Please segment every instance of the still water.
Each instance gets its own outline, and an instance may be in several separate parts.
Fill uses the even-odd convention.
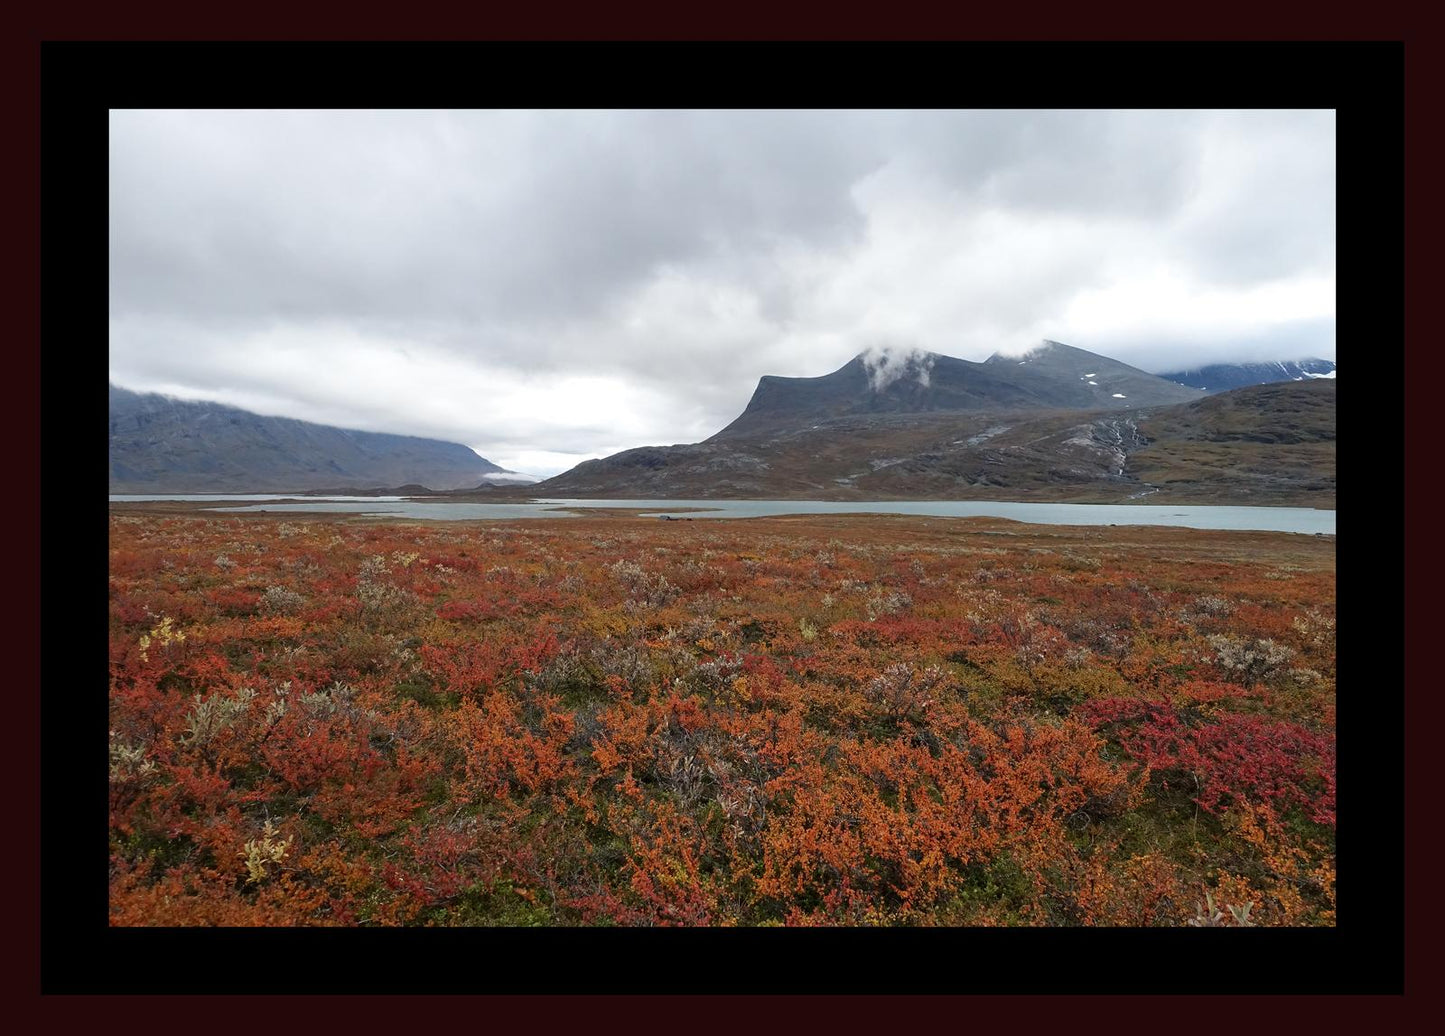
[[[855,502],[792,500],[667,500],[541,499],[527,503],[483,503],[413,500],[401,497],[318,497],[304,501],[278,494],[218,495],[214,494],[134,494],[110,496],[112,502],[164,500],[261,501],[243,506],[219,506],[208,509],[220,512],[313,513],[351,513],[369,516],[443,520],[467,520],[574,517],[587,508],[641,509],[644,517],[739,518],[808,514],[872,514],[944,517],[997,517],[1030,523],[1072,525],[1158,525],[1220,530],[1251,530],[1335,535],[1335,510],[1286,507],[1117,505],[972,501],[911,501]]]

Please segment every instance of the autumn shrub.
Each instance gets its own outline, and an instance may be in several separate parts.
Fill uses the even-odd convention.
[[[917,719],[925,718],[947,676],[939,666],[931,666],[921,672],[904,663],[895,663],[867,683],[864,693],[865,699],[890,720]]]
[[[1220,533],[1168,530],[1091,533],[1085,547],[1076,530],[832,519],[659,523],[623,518],[478,526],[145,514],[113,517],[109,582],[110,920],[115,925],[1187,925],[1192,921],[1263,926],[1334,924],[1335,646],[1332,543],[1251,534],[1257,550]]]
[[[1178,773],[1196,781],[1194,800],[1204,809],[1216,813],[1229,801],[1240,799],[1267,803],[1279,809],[1298,807],[1317,823],[1333,825],[1335,818],[1335,747],[1333,737],[1311,732],[1295,724],[1227,713],[1209,722],[1165,703],[1134,700],[1100,700],[1084,706],[1081,712],[1098,727],[1108,731],[1130,756],[1157,774]]]
[[[1248,683],[1260,683],[1277,678],[1286,669],[1289,662],[1296,654],[1295,650],[1285,645],[1277,643],[1270,637],[1247,641],[1225,634],[1209,636],[1209,642],[1215,652],[1215,661],[1228,675],[1236,677]]]
[[[261,597],[260,606],[263,611],[278,614],[291,614],[301,609],[306,603],[305,598],[295,591],[283,586],[272,585],[268,587]]]

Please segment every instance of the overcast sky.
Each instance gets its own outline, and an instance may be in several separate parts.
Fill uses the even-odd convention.
[[[821,376],[868,348],[923,349],[973,360],[1055,339],[1158,372],[1212,362],[1335,356],[1335,121],[1334,112],[447,112],[113,111],[110,118],[110,380],[127,388],[230,403],[266,414],[464,442],[500,465],[543,477],[630,446],[700,441],[742,411],[760,375]]]

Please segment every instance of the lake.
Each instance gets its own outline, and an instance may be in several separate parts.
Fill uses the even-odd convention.
[[[207,508],[216,512],[317,513],[350,513],[368,516],[439,520],[494,520],[577,517],[576,511],[591,508],[640,509],[646,518],[662,514],[696,518],[747,518],[786,515],[874,514],[940,517],[996,517],[1037,524],[1174,526],[1203,529],[1335,534],[1335,510],[1282,507],[1028,503],[979,501],[894,501],[850,502],[795,500],[665,500],[541,499],[527,503],[482,503],[414,500],[402,497],[320,497],[296,503],[298,497],[279,494],[112,494],[111,502],[144,501],[249,501],[244,505]],[[688,513],[689,508],[707,509]]]

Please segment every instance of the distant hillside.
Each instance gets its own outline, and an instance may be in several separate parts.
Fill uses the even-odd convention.
[[[412,483],[439,490],[474,487],[509,473],[462,445],[423,438],[344,429],[286,418],[263,416],[219,403],[180,400],[156,394],[140,394],[111,385],[109,395],[110,493],[185,492],[297,492],[314,489],[369,488]]]
[[[1311,358],[1306,360],[1233,364],[1214,364],[1195,369],[1170,372],[1158,375],[1164,379],[1208,392],[1220,392],[1242,387],[1285,381],[1306,381],[1316,379],[1334,379],[1336,366],[1334,361]]]
[[[1044,357],[994,358],[968,368],[985,368],[984,377],[963,384],[933,377],[949,358],[933,356],[931,370],[914,357],[882,393],[859,384],[870,373],[860,358],[822,379],[763,379],[744,415],[704,443],[636,448],[582,464],[535,487],[539,494],[566,497],[632,498],[998,499],[1115,502],[1137,499],[1334,506],[1334,381],[1288,382],[1210,397],[1176,385],[1163,395],[1189,400],[1124,409],[1114,393],[1148,400],[1160,380],[1106,358],[1055,344]],[[1113,408],[1076,408],[1021,404],[1019,399],[1077,398],[1069,382],[1082,379],[1108,389]],[[1007,403],[986,406],[965,397],[984,386]],[[865,390],[884,397],[867,409]],[[889,394],[907,376],[916,384]],[[943,409],[943,402],[962,400],[958,409]],[[992,377],[1010,365],[1012,377]],[[929,370],[927,385],[918,378],[918,370]],[[882,410],[907,405],[934,409]]]
[[[1231,390],[1183,406],[1164,409],[1139,423],[1140,433],[1151,442],[1129,455],[1129,470],[1140,480],[1159,488],[1159,501],[1223,495],[1242,503],[1335,507],[1336,429],[1336,383],[1332,378],[1302,382],[1286,381]]]

